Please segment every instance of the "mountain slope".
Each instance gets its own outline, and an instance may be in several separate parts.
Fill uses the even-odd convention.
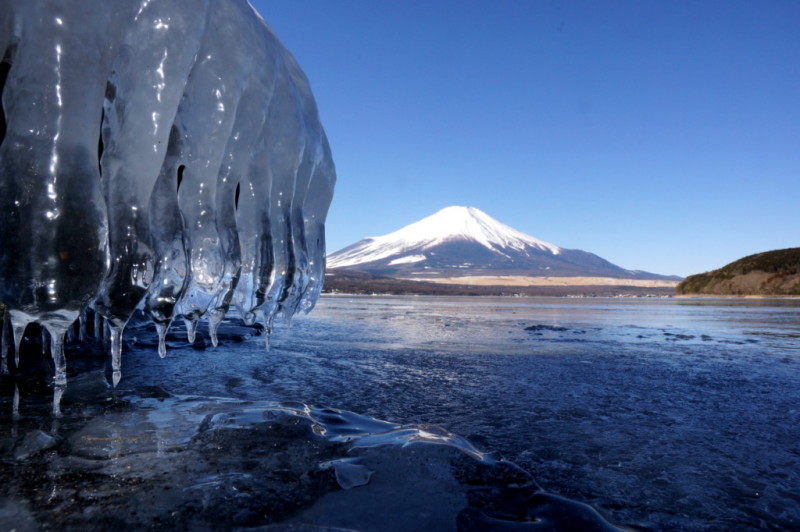
[[[649,279],[664,279],[668,277],[623,269],[589,252],[565,249],[530,236],[499,222],[476,208],[455,206],[445,208],[430,216],[387,235],[367,238],[329,255],[327,259],[328,268],[357,270],[379,275],[399,277],[429,278],[472,275],[584,276]]]
[[[689,276],[675,288],[678,295],[800,295],[800,248],[789,248],[755,254],[742,258],[714,271]]]

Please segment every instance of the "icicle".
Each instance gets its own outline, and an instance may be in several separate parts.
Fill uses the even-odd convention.
[[[246,326],[253,326],[256,322],[256,314],[253,312],[246,312],[243,316],[243,320]]]
[[[109,325],[110,327],[111,352],[112,358],[112,384],[115,388],[121,379],[121,362],[122,336],[124,327]]]
[[[53,396],[52,415],[55,417],[62,417],[62,413],[60,407],[60,403],[66,387],[65,385],[56,385],[54,388]]]
[[[46,327],[41,327],[41,332],[42,354],[46,355],[48,351],[49,337],[49,331],[47,331]]]
[[[20,362],[20,349],[25,330],[30,322],[31,321],[27,315],[23,313],[14,311],[9,311],[9,317],[11,324],[14,338],[15,360],[15,366],[18,370]]]
[[[264,329],[265,345],[266,352],[271,350],[271,337],[273,330],[274,313],[269,313],[267,316],[263,311],[259,311],[259,320],[263,325]]]
[[[209,334],[211,339],[212,345],[216,348],[218,345],[218,341],[217,330],[225,315],[224,311],[217,309],[213,309],[207,314]]]
[[[16,420],[21,417],[19,409],[20,397],[18,386],[15,382],[15,387],[12,408],[12,418]]]
[[[75,329],[73,325],[71,325],[67,328],[66,332],[65,341],[66,343],[73,342],[75,339]]]
[[[87,308],[79,317],[79,340],[82,344],[88,340],[87,326],[86,321],[87,321],[86,314],[89,310]]]
[[[2,325],[2,335],[0,338],[0,349],[2,352],[0,356],[1,357],[0,366],[0,372],[5,375],[9,374],[7,358],[7,353],[11,343],[9,325],[9,320],[7,312],[4,312],[1,327]]]
[[[104,325],[102,316],[98,312],[94,312],[94,328],[93,330],[95,339],[99,339],[98,340],[106,338],[104,331]]]
[[[170,322],[164,323],[155,323],[155,324],[159,339],[158,353],[161,359],[165,358],[167,353],[166,348],[165,340],[167,332],[171,322],[171,319]]]
[[[65,327],[46,323],[42,328],[47,331],[50,338],[50,348],[55,370],[52,412],[53,416],[61,417],[60,401],[66,388],[67,381],[66,372],[66,360],[64,352],[64,344],[65,338],[69,325]]]
[[[52,330],[46,326],[42,329],[47,329],[50,339],[51,355],[53,359],[55,368],[54,382],[56,386],[65,386],[67,382],[66,373],[66,361],[64,353],[64,339],[66,331],[56,329]]]
[[[177,302],[187,315],[197,315],[186,323],[189,340],[195,343],[197,320],[210,306],[226,309],[235,293],[246,313],[267,301],[273,306],[285,300],[289,316],[295,312],[298,293],[311,305],[321,289],[324,266],[324,224],[336,179],[332,157],[307,80],[291,56],[245,2],[190,1],[158,2],[131,18],[119,4],[148,4],[144,2],[67,2],[69,9],[33,2],[0,0],[0,39],[7,51],[4,73],[13,62],[5,98],[16,103],[0,129],[12,133],[0,159],[0,282],[4,312],[10,314],[17,366],[26,325],[36,320],[70,333],[68,337],[51,338],[50,352],[60,353],[66,340],[91,334],[120,358],[122,327],[143,297],[146,310],[173,317]],[[170,56],[158,71],[163,82],[153,85],[149,58]],[[217,345],[220,317],[210,317],[211,340]],[[10,368],[8,351],[3,351],[0,372]],[[219,44],[236,27],[241,38]],[[39,52],[55,44],[58,54],[43,55]],[[120,330],[105,332],[107,318]],[[79,313],[89,302],[98,312]],[[160,22],[170,18],[184,23],[169,25]],[[243,318],[251,325],[256,319],[250,313]],[[148,308],[146,297],[160,299]],[[45,184],[48,197],[39,197]]]
[[[192,344],[195,342],[196,336],[196,331],[198,322],[198,318],[184,318],[184,322],[186,327],[188,341]]]
[[[111,342],[110,341],[112,332],[110,323],[104,319],[102,320],[103,326],[103,331],[102,336],[103,342],[103,346],[106,351],[110,350],[111,346]]]

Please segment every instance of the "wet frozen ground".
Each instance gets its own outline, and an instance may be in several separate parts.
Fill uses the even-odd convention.
[[[85,451],[75,443],[139,441],[142,423],[112,414],[155,410],[171,420],[178,404],[193,404],[203,415],[178,431],[180,453],[169,454],[169,438],[159,437],[148,452],[189,456],[219,434],[201,423],[210,414],[227,416],[251,403],[266,417],[249,426],[254,442],[285,433],[287,467],[256,459],[250,477],[212,478],[210,493],[232,492],[243,478],[249,492],[278,488],[260,484],[272,471],[290,468],[284,479],[306,479],[286,492],[306,495],[283,503],[274,523],[302,514],[316,524],[333,524],[322,500],[346,492],[350,507],[358,509],[358,501],[402,499],[403,481],[380,484],[409,456],[374,450],[368,471],[376,471],[367,484],[344,491],[330,469],[319,469],[318,464],[354,456],[338,442],[308,438],[310,427],[327,425],[294,415],[287,418],[301,425],[300,433],[268,426],[275,404],[313,405],[344,410],[334,416],[382,419],[416,428],[438,424],[446,434],[460,434],[476,448],[520,465],[548,492],[591,504],[612,522],[637,528],[663,530],[790,530],[800,528],[800,392],[797,384],[800,359],[800,304],[796,301],[738,300],[587,300],[504,298],[339,297],[325,297],[311,315],[296,319],[290,331],[279,326],[268,354],[263,349],[263,338],[246,330],[231,328],[222,347],[211,349],[202,338],[192,347],[176,333],[166,361],[156,357],[154,333],[144,329],[128,333],[123,378],[119,390],[108,392],[98,374],[84,373],[83,379],[102,401],[80,400],[81,376],[69,386],[62,428],[45,427],[46,405],[36,405],[36,389],[22,395],[20,409],[29,424],[3,419],[4,427],[17,427],[17,439],[5,441],[7,455],[31,452],[23,462],[63,460]],[[453,511],[441,519],[467,530],[491,505],[464,487],[452,457],[414,460],[414,464],[445,463],[434,493],[450,492]],[[405,513],[399,523],[412,524],[427,505],[411,498],[380,515]],[[505,474],[488,474],[478,484],[490,491],[526,484]],[[153,474],[152,460],[128,460],[129,474],[139,482]],[[100,482],[71,477],[63,484],[80,495],[82,483]],[[226,441],[209,460],[231,459],[230,442]],[[4,477],[20,467],[20,458],[7,457]],[[190,505],[180,523],[190,528],[198,524],[186,517],[201,512]],[[73,436],[90,425],[98,432],[85,441]],[[177,485],[192,486],[200,481],[184,471]],[[110,432],[126,426],[140,429],[119,439]],[[58,488],[47,487],[40,496],[63,497]],[[10,411],[9,385],[5,384],[2,408]],[[382,522],[377,517],[360,524],[363,530]],[[358,523],[340,521],[336,526],[358,528]],[[410,484],[424,485],[422,472]],[[197,498],[188,497],[177,505],[182,508]],[[232,494],[226,507],[238,507]],[[118,460],[91,455],[87,460]],[[527,499],[539,492],[528,486]],[[100,508],[115,497],[113,489]],[[220,472],[236,468],[222,463]]]

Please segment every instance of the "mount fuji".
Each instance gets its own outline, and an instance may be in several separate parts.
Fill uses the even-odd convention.
[[[397,278],[435,279],[444,277],[487,276],[572,277],[584,276],[626,279],[679,280],[679,277],[666,276],[622,268],[590,252],[563,248],[528,235],[498,221],[474,207],[451,206],[387,235],[366,238],[327,256],[327,268],[356,271]]]

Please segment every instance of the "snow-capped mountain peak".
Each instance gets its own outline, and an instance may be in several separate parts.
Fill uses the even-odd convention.
[[[507,249],[522,251],[531,248],[554,255],[560,254],[563,250],[555,245],[548,243],[516,230],[498,221],[474,207],[452,206],[443,209],[434,214],[386,235],[367,238],[328,257],[329,267],[344,267],[376,261],[396,256],[394,264],[417,262],[426,258],[420,252],[447,242],[468,241],[479,244],[491,251],[503,255]],[[408,256],[402,256],[411,252]]]
[[[374,275],[404,279],[428,279],[479,276],[499,277],[517,276],[540,277],[573,277],[577,276],[648,279],[664,279],[664,276],[625,269],[589,252],[575,249],[566,249],[535,238],[503,224],[474,207],[451,206],[389,234],[364,239],[327,256],[327,266],[333,269],[351,270]]]

